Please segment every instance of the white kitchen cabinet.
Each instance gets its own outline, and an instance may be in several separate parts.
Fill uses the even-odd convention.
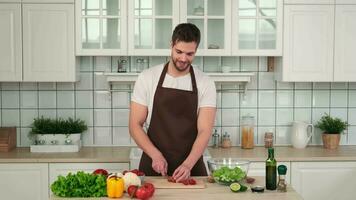
[[[0,3],[0,45],[0,81],[20,81],[22,78],[22,51],[21,20],[21,3],[8,4]]]
[[[283,58],[280,58],[277,70],[277,79],[281,81],[304,82],[328,82],[333,81],[333,64],[334,18],[334,5],[284,5],[284,39]]]
[[[231,0],[180,0],[180,23],[187,22],[197,25],[201,32],[201,39],[199,47],[196,55],[211,56],[222,56],[231,55]]]
[[[276,79],[281,81],[302,82],[356,82],[356,63],[354,56],[356,41],[353,36],[356,34],[356,5],[349,5],[352,1],[342,0],[334,2],[323,1],[330,5],[284,5],[284,39],[283,58],[278,58]]]
[[[12,164],[0,164],[0,181],[1,199],[14,200],[48,200],[48,164],[40,163],[14,163]]]
[[[127,0],[112,0],[108,1],[104,0],[91,1],[83,0],[77,0],[75,4],[76,10],[76,55],[109,55],[114,56],[127,54]]]
[[[355,199],[356,193],[355,187],[356,183],[356,162],[292,162],[292,170],[291,174],[292,186],[305,200],[333,200],[338,199],[347,200],[351,200]]]
[[[76,66],[74,50],[74,4],[61,3],[69,1],[59,0],[42,3],[38,0],[29,0],[22,4],[18,3],[9,5],[0,3],[1,17],[0,22],[3,28],[0,32],[1,40],[5,42],[0,46],[0,73],[0,81],[15,81],[19,82],[23,81],[34,82],[72,82],[78,80],[78,76],[76,72]],[[11,5],[12,9],[8,9]]]
[[[170,55],[170,45],[171,35],[175,27],[179,22],[179,0],[138,0],[134,1],[128,0],[128,51],[129,55],[162,56],[166,56]]]
[[[129,168],[129,163],[50,163],[49,166],[49,184],[52,184],[57,178],[60,175],[66,176],[69,172],[75,173],[78,171],[83,171],[88,173],[92,173],[94,170],[99,169],[106,169],[110,173],[122,172],[124,170],[128,170]]]
[[[336,5],[335,16],[335,37],[334,60],[334,81],[356,81],[356,61],[355,57],[356,45],[356,41],[355,37],[356,33],[356,5]]]
[[[54,81],[58,82],[75,81],[76,79],[75,59],[74,48],[74,4],[23,4],[23,81],[53,82]]]
[[[282,33],[283,17],[283,0],[267,0],[261,1],[239,0],[237,1],[232,1],[232,37],[231,41],[232,45],[232,55],[241,56],[282,56],[282,41],[283,37]]]
[[[266,176],[266,166],[265,162],[251,162],[248,173],[248,176]],[[290,166],[291,166],[290,162],[278,162],[277,160],[277,166],[280,165],[285,165],[287,168],[286,180],[287,184],[290,184],[291,182],[291,170]],[[278,179],[278,172],[277,174],[277,181]]]

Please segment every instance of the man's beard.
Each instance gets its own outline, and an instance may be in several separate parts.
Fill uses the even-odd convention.
[[[174,61],[176,60],[172,59],[174,67],[175,67],[175,69],[181,72],[186,71],[189,67],[191,64],[192,63],[186,62],[186,66],[183,68],[179,68],[176,63],[180,61]]]

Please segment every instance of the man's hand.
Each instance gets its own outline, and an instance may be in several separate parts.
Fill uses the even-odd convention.
[[[152,166],[153,170],[157,172],[158,174],[159,172],[162,176],[166,176],[167,175],[167,171],[168,165],[166,159],[161,155],[159,156],[158,156],[154,158],[152,158]]]
[[[176,179],[176,183],[177,182],[183,181],[189,178],[190,176],[191,170],[192,169],[187,166],[183,164],[181,165],[174,171],[173,176],[172,176],[175,181]]]

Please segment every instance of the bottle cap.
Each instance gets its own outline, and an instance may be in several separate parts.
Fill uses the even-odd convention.
[[[278,169],[278,174],[281,175],[286,175],[287,169],[288,168],[284,165],[279,165],[277,169]]]

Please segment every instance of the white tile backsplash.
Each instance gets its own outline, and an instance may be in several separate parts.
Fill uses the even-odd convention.
[[[94,109],[94,126],[111,126],[111,109]]]
[[[106,91],[94,91],[94,108],[111,108],[111,96],[110,92]]]
[[[19,91],[2,91],[1,100],[2,108],[19,108]]]
[[[253,107],[257,107],[257,91],[255,90],[248,90],[243,94],[242,92],[240,95],[240,100],[241,104],[240,106],[244,108]]]
[[[241,57],[240,62],[241,60],[241,71],[258,71],[258,58],[256,57]]]
[[[348,121],[349,125],[356,125],[356,108],[351,108],[350,110],[349,108],[348,117]]]
[[[126,146],[131,143],[131,140],[129,132],[128,127],[113,127],[113,145],[119,145]]]
[[[93,91],[76,91],[76,108],[93,108]]]
[[[222,120],[221,125],[224,126],[238,126],[239,122],[239,113],[238,109],[223,109],[221,118]]]
[[[255,74],[247,85],[246,95],[243,94],[243,86],[236,84],[218,84],[216,89],[234,89],[218,92],[217,99],[218,107],[214,127],[220,134],[227,130],[234,146],[240,146],[240,127],[241,117],[248,114],[255,117],[255,140],[256,146],[263,146],[264,133],[269,129],[273,130],[275,138],[275,145],[290,145],[290,124],[295,120],[315,123],[325,112],[348,121],[351,125],[346,134],[342,136],[341,144],[356,145],[356,83],[298,83],[276,82],[273,72],[267,72],[267,57],[218,57],[196,57],[194,64],[207,71],[221,72],[221,66],[231,66],[231,71],[242,71],[251,72]],[[18,127],[18,146],[29,146],[29,141],[25,136],[34,118],[42,115],[51,118],[64,117],[73,117],[77,119],[82,119],[88,124],[89,128],[83,136],[83,146],[119,146],[136,145],[128,131],[128,122],[131,92],[133,85],[123,84],[112,84],[113,93],[108,92],[109,86],[103,73],[116,69],[116,61],[119,57],[79,57],[80,62],[80,81],[73,83],[0,83],[0,126],[14,125]],[[169,57],[144,57],[149,59],[150,66],[166,62]],[[312,140],[312,145],[321,144],[321,131],[316,129],[316,134]],[[128,57],[129,61],[134,61],[136,57]]]
[[[128,119],[129,113],[129,109],[115,109],[111,110],[113,111],[113,126],[128,126],[129,118]]]
[[[330,97],[330,91],[328,90],[314,90],[313,93],[313,107],[329,107],[330,105],[330,100],[329,95]]]
[[[112,100],[113,108],[128,108],[130,105],[130,97],[129,93],[125,92],[112,92]]]
[[[20,123],[21,121],[21,126],[24,127],[31,127],[29,126],[33,123],[33,119],[37,117],[39,117],[39,110],[31,109],[23,109],[22,111],[21,109],[21,114],[20,119],[21,119]]]
[[[277,108],[276,111],[276,125],[291,125],[291,123],[293,120],[293,109],[285,108]]]
[[[24,83],[20,83],[20,90],[38,90],[38,83],[28,83],[22,82]]]
[[[276,135],[275,140],[277,144],[283,145],[287,145],[291,144],[291,127],[287,126],[289,127],[277,127],[276,130]]]
[[[87,72],[83,72],[81,73],[80,74],[80,81],[75,83],[76,90],[92,90],[93,88],[93,73]]]
[[[29,133],[31,130],[31,128],[20,128],[20,146],[24,147],[29,146],[33,143],[32,142],[29,137]]]
[[[257,93],[259,94],[258,101],[259,101],[258,106],[261,107],[275,107],[275,91],[273,90],[261,90]]]
[[[333,107],[347,107],[347,102],[348,100],[347,95],[347,91],[343,90],[331,90],[331,95],[330,106]]]
[[[309,123],[311,123],[312,119],[311,113],[312,115],[312,109],[310,108],[295,108],[294,111],[294,120],[297,121],[303,121]]]
[[[351,107],[356,107],[356,90],[349,90],[349,95],[348,99],[349,98],[348,102],[348,106]]]
[[[72,118],[74,119],[75,114],[75,110],[73,109],[58,109],[57,112],[57,117],[60,118],[66,119],[68,118]]]
[[[295,103],[295,107],[311,107],[312,105],[312,91],[310,90],[295,90],[295,97],[294,95]]]
[[[94,145],[103,146],[107,146],[112,145],[112,128],[110,127],[94,127]]]
[[[56,108],[56,91],[39,91],[39,108]]]
[[[268,126],[272,124],[275,124],[275,111],[277,110],[273,109],[259,109],[258,116],[258,124],[262,126]]]
[[[1,84],[1,88],[3,91],[8,90],[19,90],[20,86],[19,87],[19,83],[5,82]]]
[[[38,108],[38,92],[36,91],[20,91],[20,104],[21,108]]]
[[[92,126],[94,125],[93,118],[93,110],[91,109],[76,109],[75,111],[75,115],[77,119],[80,119],[85,121],[85,122],[88,126]]]
[[[227,93],[223,93],[221,94],[222,102],[221,100],[222,104],[221,107],[224,108],[229,108],[233,107],[235,108],[239,106],[239,97],[238,93],[229,93],[225,92]]]
[[[55,109],[40,109],[37,111],[39,111],[38,115],[41,117],[42,116],[46,118],[50,118],[55,119],[57,117],[57,113]]]
[[[274,73],[270,72],[260,72],[259,75],[259,89],[275,89],[275,86]]]
[[[293,107],[294,98],[293,95],[293,90],[279,90],[278,92],[277,90],[276,100],[277,98],[276,106],[279,107]]]
[[[2,122],[1,126],[18,126],[16,127],[20,126],[20,114],[19,110],[15,109],[3,109],[1,113],[2,117]]]

